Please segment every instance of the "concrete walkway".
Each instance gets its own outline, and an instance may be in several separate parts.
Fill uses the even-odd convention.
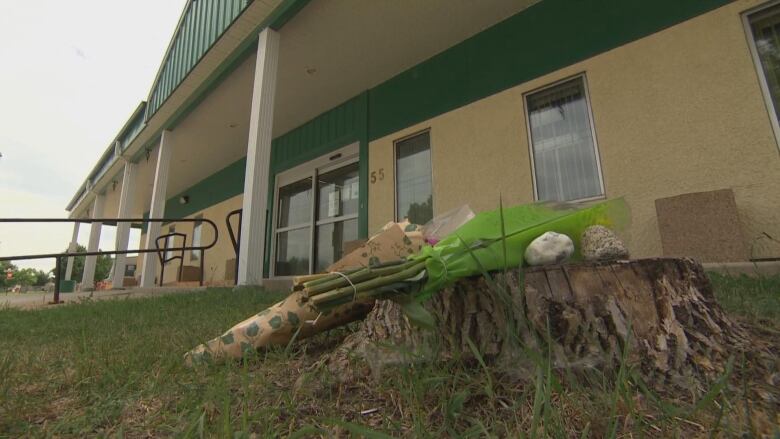
[[[60,293],[60,301],[67,304],[78,303],[87,300],[102,300],[149,297],[171,294],[175,294],[205,291],[206,287],[171,287],[137,288],[117,290],[86,292],[64,293]],[[34,309],[59,306],[49,304],[53,299],[53,293],[49,292],[30,292],[21,294],[11,293],[0,293],[0,308],[8,307],[22,309]]]

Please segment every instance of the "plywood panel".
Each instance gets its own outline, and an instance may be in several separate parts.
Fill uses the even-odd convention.
[[[749,252],[743,234],[734,194],[731,189],[685,194],[673,197],[657,199],[655,203],[664,256],[679,256],[692,257],[704,262],[718,262],[743,261],[749,259]]]

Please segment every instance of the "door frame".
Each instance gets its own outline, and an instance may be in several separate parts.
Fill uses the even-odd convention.
[[[277,280],[288,280],[301,275],[276,276],[277,229],[279,210],[279,188],[309,177],[312,177],[312,195],[313,199],[311,206],[309,248],[309,273],[313,273],[316,262],[314,256],[316,229],[318,225],[334,222],[330,220],[317,221],[316,217],[317,201],[317,176],[360,161],[359,150],[359,142],[355,142],[275,175],[274,183],[272,224],[271,231],[269,263],[269,278]],[[339,221],[357,218],[359,221],[360,209],[357,214],[340,217]],[[364,184],[359,175],[359,185]]]

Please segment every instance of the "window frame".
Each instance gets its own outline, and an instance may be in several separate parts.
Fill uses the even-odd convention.
[[[531,124],[528,98],[537,93],[545,91],[554,88],[571,81],[579,80],[583,90],[585,101],[596,162],[596,166],[601,194],[599,195],[577,199],[562,201],[569,203],[581,203],[590,201],[607,199],[607,195],[604,181],[599,148],[596,133],[586,73],[582,72],[574,75],[569,76],[523,93],[523,104],[527,138],[531,169],[533,193],[534,201],[539,201],[537,178],[535,164],[534,146],[531,128]]]
[[[192,236],[191,247],[196,247],[201,245],[202,241],[202,236],[203,214],[199,214],[192,218],[196,220],[193,224],[193,231]],[[200,261],[201,250],[190,250],[190,261]],[[197,244],[195,238],[196,236],[196,231],[198,231],[198,241]]]
[[[269,279],[292,279],[300,275],[276,275],[277,236],[280,233],[309,227],[309,274],[313,273],[316,265],[315,256],[315,248],[316,228],[320,225],[338,221],[344,221],[360,217],[360,208],[357,213],[338,217],[334,219],[317,220],[317,176],[345,166],[360,162],[359,142],[354,142],[350,144],[285,171],[276,174],[274,183],[272,220],[269,261]],[[279,204],[279,189],[308,177],[312,178],[312,194],[311,215],[309,221],[305,224],[299,224],[282,228],[278,228]],[[366,183],[359,179],[359,184]]]
[[[165,240],[165,246],[164,259],[167,260],[173,257],[173,250],[168,249],[175,246],[175,236],[168,236]],[[171,225],[166,234],[176,233],[175,225]],[[165,264],[172,262],[174,261],[169,261]]]
[[[778,118],[780,111],[775,105],[768,87],[768,82],[756,47],[755,38],[751,24],[751,16],[759,15],[767,10],[780,4],[780,0],[773,0],[746,10],[741,13],[741,17],[746,38],[761,92],[770,122],[778,151],[780,151],[780,122]]]
[[[429,149],[431,157],[430,169],[431,183],[431,196],[432,202],[431,207],[435,217],[435,209],[436,203],[434,195],[434,174],[433,170],[434,166],[433,153],[433,139],[431,127],[427,127],[403,136],[393,141],[393,154],[392,158],[393,168],[393,181],[394,221],[399,222],[404,220],[403,218],[399,218],[398,205],[398,158],[398,144],[405,141],[423,134],[428,133],[429,143]]]

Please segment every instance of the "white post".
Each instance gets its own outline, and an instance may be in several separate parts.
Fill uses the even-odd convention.
[[[131,213],[131,209],[134,198],[135,180],[137,165],[127,160],[124,167],[122,185],[117,216],[119,218],[128,218]],[[122,254],[117,254],[115,258],[112,282],[112,288],[122,288],[123,284],[126,264],[126,255]],[[116,234],[116,251],[127,251],[131,224],[126,222],[118,222]]]
[[[69,244],[68,248],[68,252],[75,252],[77,249],[77,243],[80,225],[77,221],[73,226],[72,238]],[[72,276],[73,267],[74,261],[74,257],[68,257],[67,262],[65,275],[64,280],[71,280]]]
[[[82,291],[94,289],[95,283],[95,275],[97,256],[86,256],[84,266],[81,287]],[[102,227],[102,223],[97,222],[91,224],[89,240],[87,250],[89,252],[94,252],[98,251],[99,244]],[[104,212],[105,195],[96,193],[91,214],[91,218],[101,218]]]
[[[172,132],[165,130],[161,135],[158,154],[149,218],[163,218],[166,198],[166,194],[169,171],[169,165],[172,153]],[[154,286],[157,267],[158,255],[155,253],[143,253],[143,259],[141,277],[141,287],[148,288]],[[156,239],[160,235],[161,223],[148,223],[145,249],[154,249]]]
[[[268,185],[277,72],[279,49],[279,33],[267,27],[260,33],[255,71],[250,119],[243,203],[243,211],[239,260],[238,285],[262,285],[262,277],[265,240]]]

